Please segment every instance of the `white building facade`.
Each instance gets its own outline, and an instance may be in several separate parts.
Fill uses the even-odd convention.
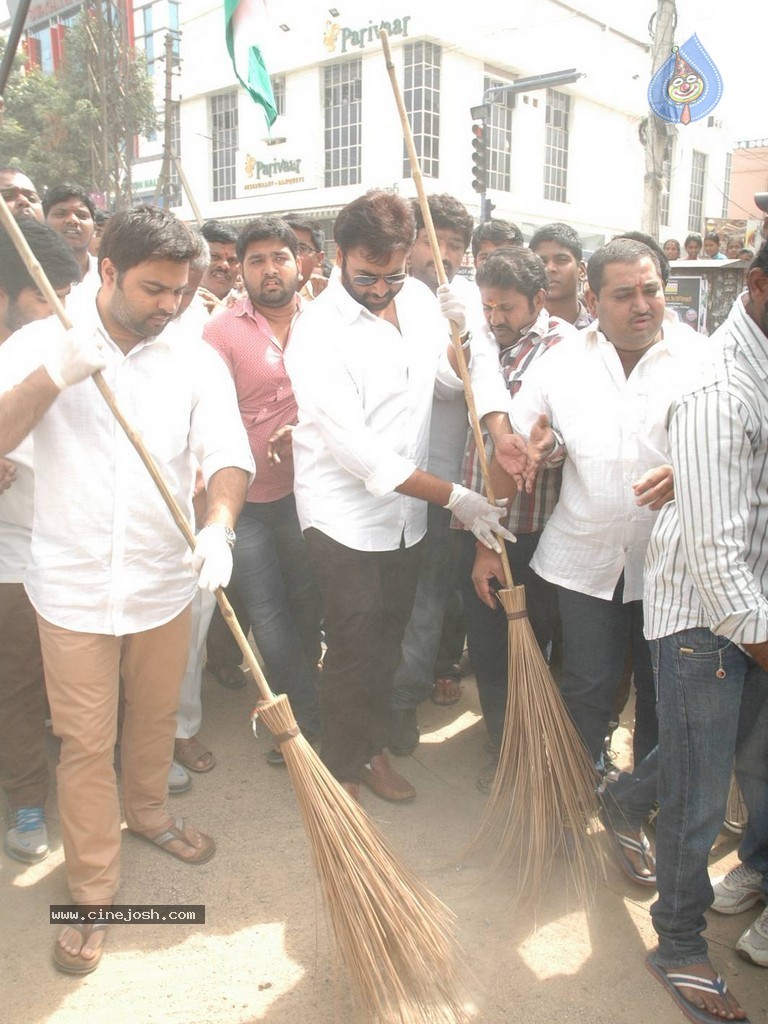
[[[134,43],[146,51],[161,110],[165,84],[163,46],[166,30],[174,34],[173,142],[201,216],[242,224],[259,215],[297,211],[320,221],[327,231],[340,207],[369,188],[392,188],[407,197],[415,195],[377,30],[388,26],[397,74],[411,118],[428,191],[453,193],[478,218],[479,198],[472,188],[472,107],[481,103],[487,87],[572,67],[583,75],[573,84],[502,98],[491,110],[488,198],[495,204],[494,216],[516,221],[528,238],[539,225],[559,219],[574,226],[590,250],[619,231],[641,228],[645,158],[641,139],[651,73],[647,13],[600,0],[565,3],[560,0],[476,0],[469,6],[431,0],[357,0],[342,7],[326,7],[318,0],[266,1],[270,24],[256,32],[274,83],[280,117],[269,133],[262,110],[237,82],[226,50],[222,0],[125,0]],[[727,206],[728,138],[718,122],[711,118],[672,129],[664,166],[661,240],[703,230],[706,218],[719,217]],[[140,142],[132,170],[135,200],[152,200],[160,171],[163,133]],[[174,174],[178,215],[193,221],[194,208]]]

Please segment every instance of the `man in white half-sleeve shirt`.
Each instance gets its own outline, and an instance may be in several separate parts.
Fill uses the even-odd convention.
[[[113,215],[101,241],[102,285],[90,310],[81,309],[75,328],[67,333],[54,317],[22,329],[0,348],[0,379],[11,388],[0,396],[0,454],[13,450],[31,430],[34,442],[35,507],[26,591],[37,613],[53,730],[62,740],[58,777],[58,796],[67,878],[73,903],[92,906],[112,903],[119,884],[121,815],[113,763],[120,675],[124,683],[125,711],[121,750],[125,817],[129,830],[181,860],[199,864],[214,855],[214,840],[167,812],[166,801],[179,689],[188,654],[190,603],[198,585],[212,590],[229,582],[234,527],[254,466],[231,381],[220,359],[204,343],[162,334],[179,306],[195,246],[186,227],[166,211],[139,207]],[[200,464],[208,492],[208,515],[191,561],[199,576],[185,562],[186,544],[148,473],[89,376],[100,368],[126,417],[137,428],[181,508],[189,518],[196,462]],[[54,946],[54,964],[67,973],[88,974],[100,961],[104,932],[100,924],[65,925]]]
[[[660,513],[647,553],[645,595],[646,626],[657,676],[659,720],[659,815],[657,820],[658,900],[650,909],[659,942],[647,965],[689,1019],[745,1020],[744,1012],[710,962],[705,935],[707,909],[736,915],[768,900],[768,462],[768,243],[763,245],[747,274],[748,291],[737,299],[726,322],[712,337],[713,367],[698,387],[687,388],[671,413],[669,430],[676,499]],[[708,877],[708,857],[724,817],[734,763],[749,815],[739,851],[740,864],[712,887]],[[763,910],[735,943],[738,953],[754,964],[768,968],[768,910]]]
[[[390,687],[413,602],[419,563],[419,544],[427,529],[427,500],[451,508],[486,544],[499,545],[494,535],[510,536],[498,523],[503,511],[475,493],[426,472],[432,394],[459,390],[462,384],[449,363],[447,316],[456,323],[468,346],[463,307],[447,284],[438,289],[439,304],[426,286],[406,275],[406,260],[416,232],[411,205],[387,192],[369,192],[342,209],[334,228],[340,276],[301,314],[285,358],[300,413],[293,438],[296,504],[323,600],[327,650],[321,682],[322,755],[328,767],[356,798],[360,780],[382,798],[399,801],[414,798],[414,788],[393,769],[382,749],[386,746]]]
[[[512,405],[513,427],[532,439],[537,435],[551,459],[564,458],[562,483],[558,503],[545,526],[531,564],[536,573],[556,586],[563,633],[563,664],[558,682],[566,705],[595,764],[600,765],[603,742],[630,643],[637,699],[633,748],[636,776],[623,777],[607,790],[604,821],[612,836],[619,865],[636,884],[655,886],[654,864],[642,825],[655,800],[657,728],[653,674],[648,646],[643,634],[642,585],[645,554],[658,509],[673,496],[666,417],[671,403],[698,374],[707,339],[664,320],[664,295],[658,256],[642,242],[620,238],[595,251],[588,264],[588,303],[597,320],[570,341],[551,348],[530,368]]]

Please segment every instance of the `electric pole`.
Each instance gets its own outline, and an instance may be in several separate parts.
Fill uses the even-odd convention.
[[[171,204],[171,158],[172,136],[172,87],[173,65],[173,38],[170,32],[165,35],[165,90],[164,113],[164,133],[163,156],[161,168],[154,195],[154,204],[161,200],[161,204],[164,209],[169,209]]]
[[[665,152],[673,134],[673,126],[659,117],[650,109],[646,118],[644,196],[641,228],[645,232],[658,240],[660,229],[661,200],[664,183],[663,171]],[[652,55],[651,78],[670,56],[674,42],[674,33],[677,22],[676,0],[657,0],[657,10],[652,19]]]

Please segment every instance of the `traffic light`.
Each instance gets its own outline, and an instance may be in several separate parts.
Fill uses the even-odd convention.
[[[473,171],[473,177],[472,186],[475,191],[482,194],[487,191],[487,150],[486,127],[484,122],[474,123],[472,127],[473,137],[472,143],[473,155],[472,159]]]

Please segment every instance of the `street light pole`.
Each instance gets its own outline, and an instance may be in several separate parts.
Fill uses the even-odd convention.
[[[488,130],[492,105],[502,96],[534,91],[573,83],[584,76],[574,68],[561,71],[551,72],[519,79],[506,85],[490,87],[484,91],[482,104],[469,108],[473,121],[480,121],[481,136],[485,143],[486,161],[488,149]],[[480,197],[480,217],[482,223],[491,219],[492,205],[487,197],[487,173],[489,169],[486,162],[486,175],[481,182],[483,186],[482,191],[475,185]]]

